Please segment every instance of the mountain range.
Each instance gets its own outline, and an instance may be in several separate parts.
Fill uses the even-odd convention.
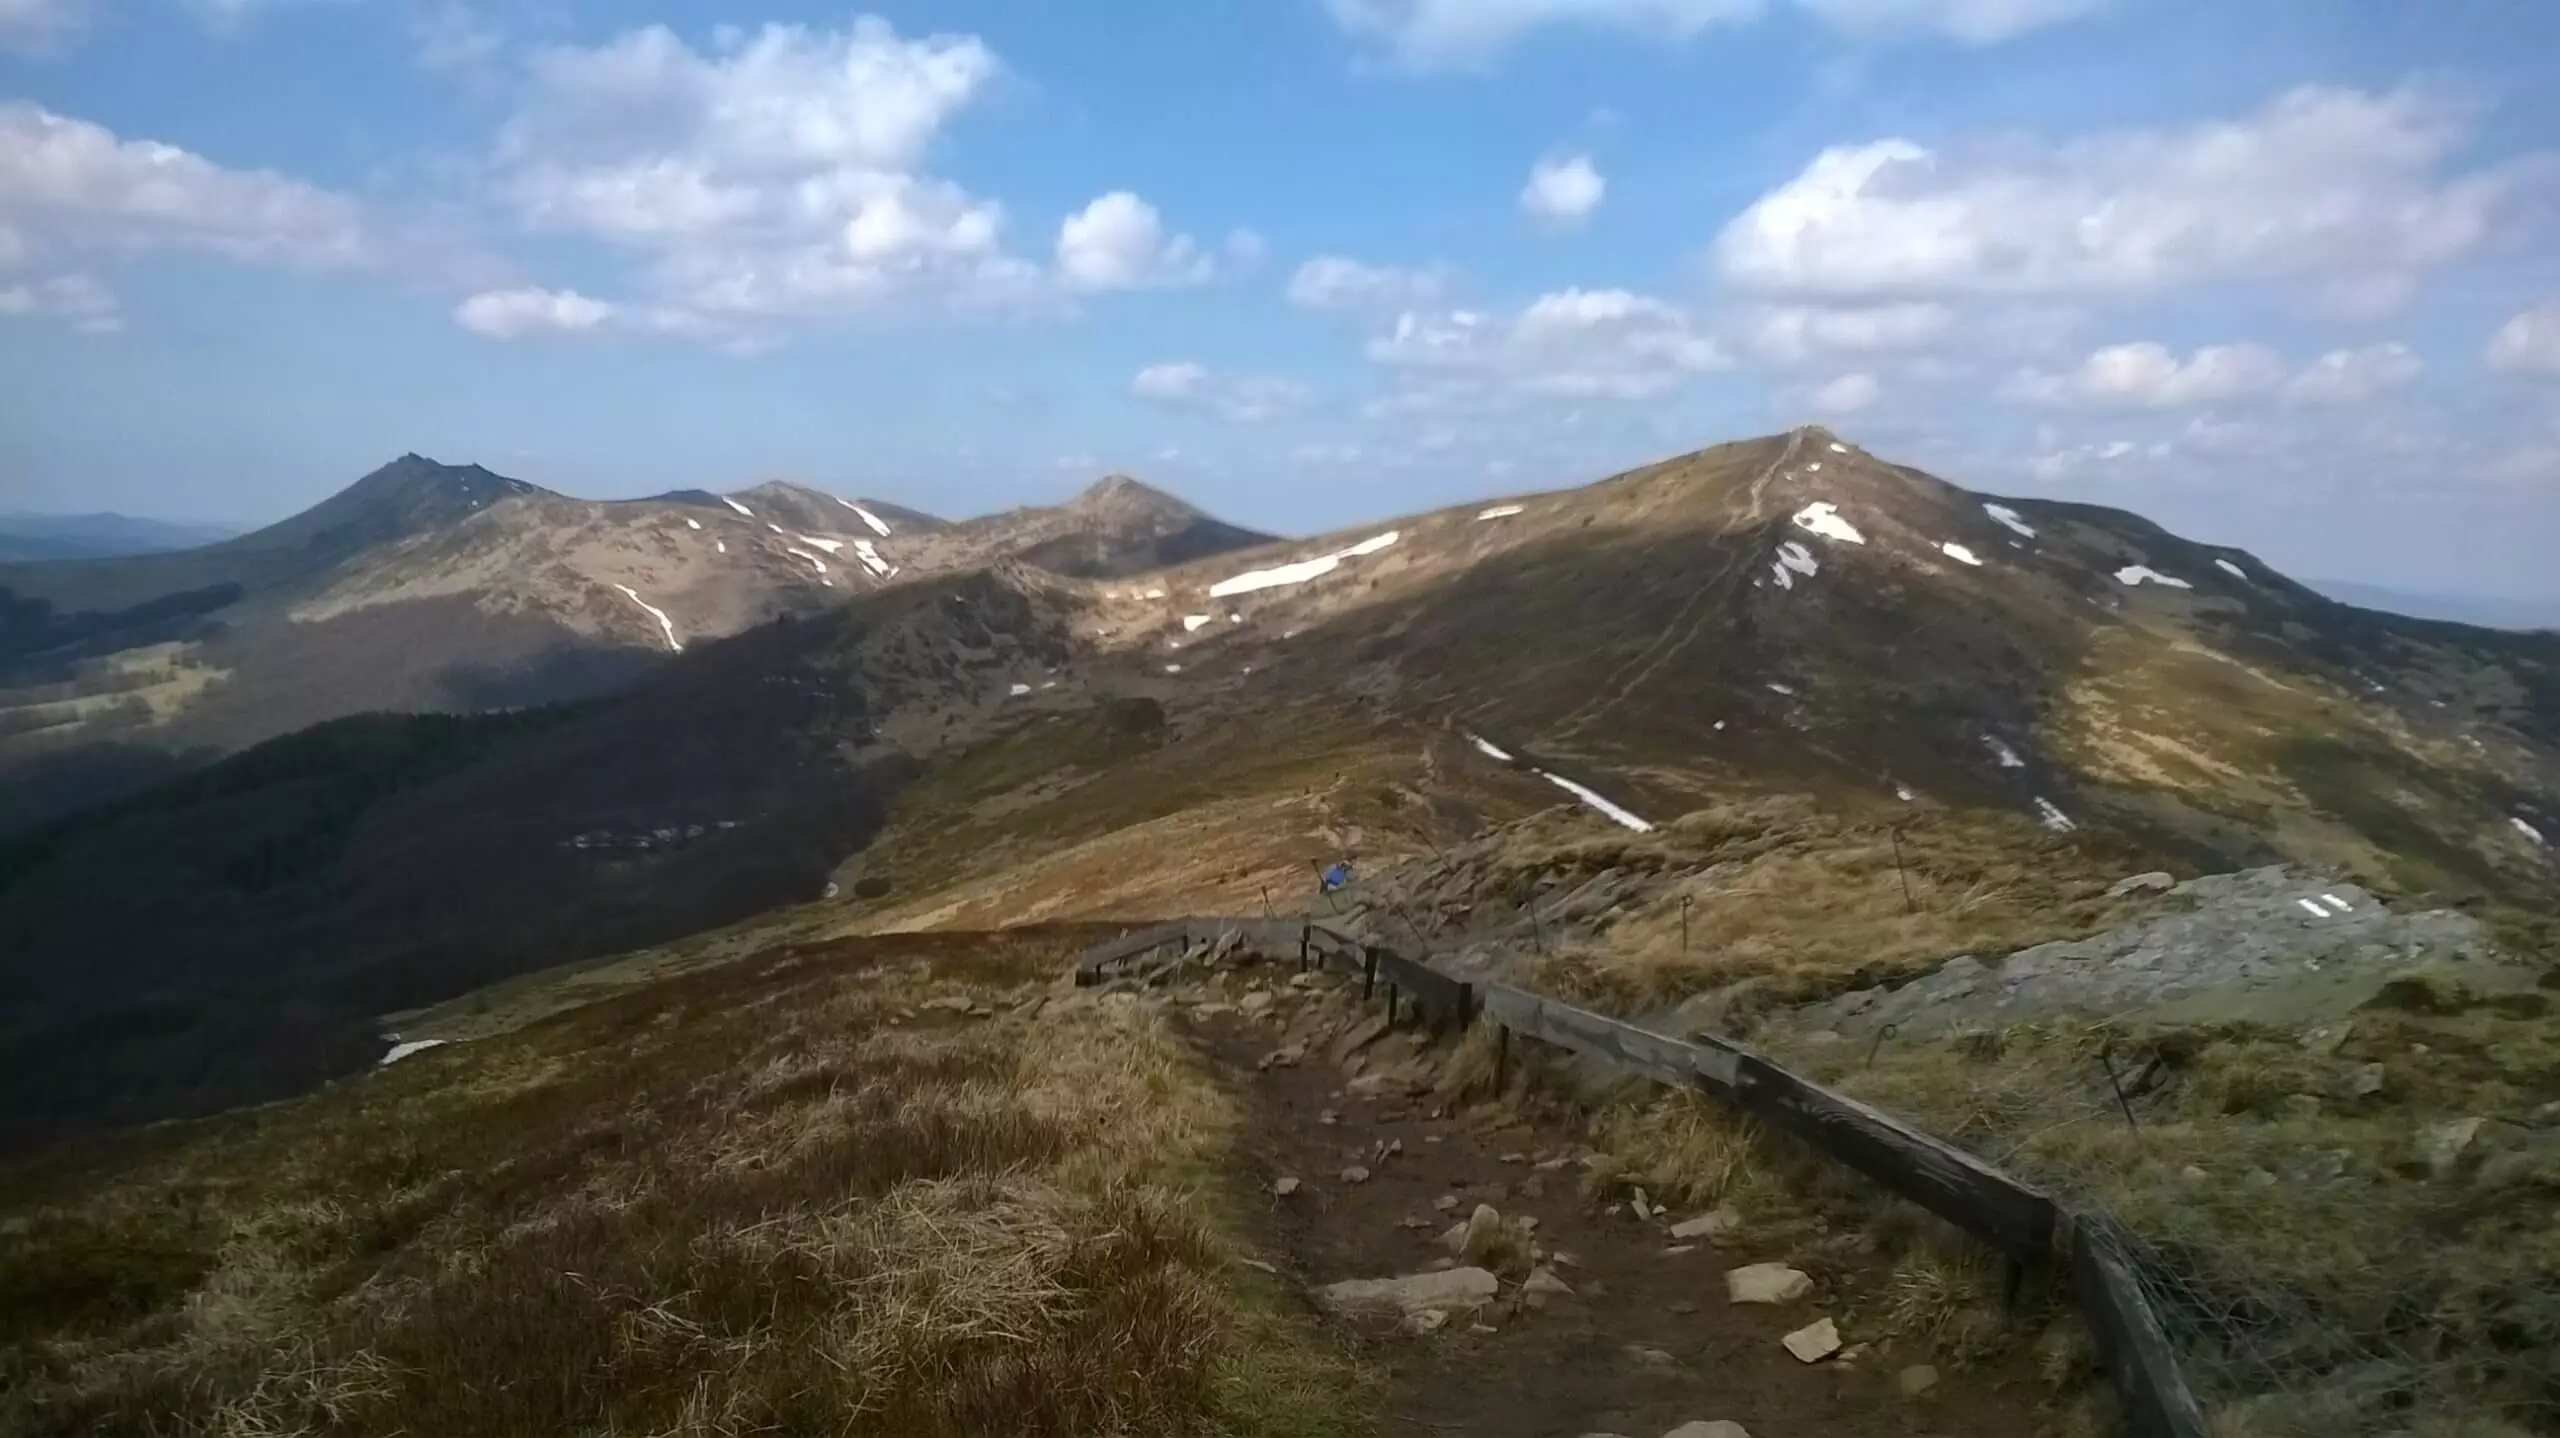
[[[190,548],[219,542],[237,532],[226,526],[172,522],[107,513],[68,515],[0,511],[0,562],[58,559],[99,558]]]
[[[474,466],[450,466],[408,454],[311,509],[268,527],[196,549],[0,565],[0,815],[0,833],[88,804],[264,739],[342,715],[372,711],[465,713],[576,699],[614,691],[683,648],[895,583],[1020,557],[1067,576],[1110,576],[1264,540],[1125,477],[1109,477],[1066,503],[953,523],[882,501],[852,500],[778,480],[727,495],[688,490],[637,501],[581,501]]]
[[[0,853],[0,1127],[19,1138],[268,1098],[361,1065],[378,1047],[378,1016],[532,969],[714,928],[785,904],[820,903],[847,923],[921,928],[1253,906],[1302,883],[1310,861],[1401,853],[1559,804],[1600,827],[1649,828],[1710,803],[1795,795],[1856,818],[1959,812],[2193,868],[2292,859],[2392,892],[2496,903],[2547,900],[2560,824],[2560,639],[2394,616],[2338,603],[2237,549],[2185,540],[2122,510],[1975,493],[1811,427],[1690,453],[1582,487],[1502,497],[1311,539],[1267,540],[1121,477],[1059,505],[957,523],[792,485],[598,504],[410,456],[286,524],[186,554],[0,569],[17,598],[0,759],[141,749],[198,771],[22,830]]]

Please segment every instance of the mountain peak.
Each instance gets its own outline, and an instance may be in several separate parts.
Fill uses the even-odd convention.
[[[1088,486],[1072,499],[1067,507],[1079,511],[1130,515],[1169,516],[1187,519],[1201,516],[1203,512],[1180,498],[1123,473],[1113,472]]]

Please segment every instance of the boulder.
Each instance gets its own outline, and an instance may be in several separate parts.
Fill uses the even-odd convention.
[[[1295,1177],[1281,1177],[1274,1180],[1271,1186],[1271,1192],[1277,1197],[1290,1197],[1300,1191],[1301,1181]]]
[[[1736,1304],[1775,1304],[1793,1301],[1809,1294],[1813,1285],[1809,1274],[1785,1264],[1772,1262],[1750,1265],[1731,1270],[1726,1274],[1729,1302]]]
[[[2415,1146],[2418,1159],[2432,1176],[2441,1178],[2453,1172],[2472,1145],[2484,1123],[2481,1117],[2469,1117],[2430,1123],[2421,1128]]]
[[[1550,1267],[1540,1266],[1533,1269],[1523,1283],[1520,1290],[1523,1298],[1533,1306],[1541,1306],[1548,1298],[1572,1295],[1573,1289],[1556,1275]]]
[[[1927,1394],[1936,1388],[1940,1380],[1939,1372],[1932,1365],[1920,1364],[1903,1368],[1898,1375],[1897,1382],[1900,1392],[1906,1397],[1917,1397]]]
[[[1502,1236],[1502,1222],[1500,1212],[1489,1204],[1478,1204],[1460,1229],[1457,1252],[1468,1259],[1480,1261],[1492,1253],[1500,1244]]]
[[[1724,1236],[1739,1226],[1739,1217],[1730,1210],[1722,1208],[1685,1220],[1672,1226],[1668,1232],[1672,1239],[1686,1241]]]
[[[1666,1433],[1662,1438],[1750,1438],[1749,1432],[1740,1424],[1729,1420],[1690,1421]]]
[[[1839,1353],[1843,1344],[1833,1320],[1827,1317],[1786,1335],[1782,1341],[1788,1352],[1802,1362],[1812,1364]]]
[[[1367,1182],[1371,1175],[1368,1168],[1357,1165],[1353,1165],[1343,1169],[1340,1175],[1341,1181],[1347,1184],[1359,1184]]]
[[[2173,875],[2164,871],[2150,871],[2129,876],[2116,882],[2106,892],[2106,897],[2112,899],[2147,892],[2166,892],[2174,888],[2177,881]]]
[[[1500,1282],[1490,1271],[1472,1266],[1391,1278],[1348,1280],[1323,1286],[1316,1292],[1320,1302],[1335,1311],[1355,1315],[1406,1315],[1432,1310],[1447,1312],[1470,1311],[1493,1301],[1499,1292]]]

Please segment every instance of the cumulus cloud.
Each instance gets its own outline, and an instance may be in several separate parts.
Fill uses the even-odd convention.
[[[1730,359],[1689,313],[1667,301],[1622,290],[1570,289],[1543,295],[1507,320],[1471,310],[1407,311],[1366,346],[1369,359],[1381,365],[1412,371],[1437,372],[1466,381],[1457,391],[1493,386],[1555,397],[1632,400],[1660,395],[1691,376],[1729,366]]]
[[[63,321],[84,332],[101,334],[121,331],[123,324],[118,300],[110,290],[87,274],[71,273],[0,288],[0,316],[43,318]]]
[[[1131,390],[1138,398],[1167,408],[1212,413],[1239,423],[1258,423],[1302,410],[1313,396],[1305,386],[1287,379],[1264,376],[1222,377],[1196,361],[1173,361],[1146,366],[1133,377]]]
[[[1840,31],[1859,37],[1887,37],[1916,32],[1934,34],[1972,45],[1994,45],[2041,29],[2094,15],[2106,8],[2107,0],[1796,0],[1800,6]]]
[[[2532,307],[2507,320],[2493,335],[2486,350],[2485,361],[2493,370],[2511,373],[2560,373],[2560,300],[2553,300]]]
[[[1518,200],[1524,212],[1538,222],[1559,229],[1577,228],[1586,223],[1605,197],[1606,181],[1586,155],[1568,155],[1545,158],[1536,163]]]
[[[2085,408],[2170,409],[2279,398],[2308,405],[2348,404],[2369,400],[2409,382],[2422,371],[2420,359],[2402,343],[2388,343],[2326,352],[2295,373],[2272,348],[2251,342],[2200,348],[2184,359],[2157,342],[2138,342],[2104,347],[2089,354],[2077,368],[2064,373],[2022,372],[2003,390],[2007,398],[2032,404]]]
[[[2541,170],[2529,162],[2459,175],[2450,164],[2469,138],[2469,111],[2439,94],[2413,87],[2382,94],[2312,86],[2287,93],[2251,116],[2172,129],[2113,132],[2058,144],[2016,143],[1943,153],[1899,137],[1824,150],[1793,180],[1757,200],[1718,235],[1713,258],[1725,279],[1759,291],[1872,300],[1977,295],[2120,296],[2215,280],[2298,280],[2334,303],[2377,312],[2406,297],[2424,274],[2481,248]]]
[[[1001,73],[998,59],[974,37],[901,38],[885,21],[863,17],[841,32],[784,24],[719,32],[707,53],[654,24],[590,47],[556,46],[532,57],[527,97],[501,133],[496,156],[506,195],[529,226],[601,240],[642,255],[649,284],[663,308],[700,319],[703,329],[812,315],[918,296],[961,304],[1018,301],[1037,288],[1039,267],[1004,252],[1002,207],[921,171],[933,142]]]
[[[1326,0],[1332,16],[1348,34],[1379,47],[1398,64],[1417,69],[1480,65],[1530,32],[1552,25],[1571,24],[1660,39],[1687,40],[1713,27],[1754,20],[1765,10],[1764,0]]]
[[[1751,324],[1751,343],[1763,356],[1784,362],[1797,362],[1834,354],[1880,354],[1921,348],[1944,338],[1954,327],[1957,313],[1947,305],[1936,303],[1903,303],[1874,306],[1826,307],[1772,307],[1761,310]]]
[[[2285,395],[2298,402],[2313,404],[2347,404],[2363,402],[2410,382],[2424,369],[2421,361],[2407,346],[2394,342],[2353,349],[2334,350],[2319,356],[2288,382]]]
[[[1129,191],[1114,191],[1098,198],[1063,222],[1057,242],[1057,263],[1061,278],[1072,288],[1089,291],[1123,290],[1197,283],[1210,277],[1211,263],[1188,236],[1168,235],[1157,209]]]
[[[2093,352],[2075,370],[2060,375],[2030,372],[2018,376],[2007,389],[2008,396],[2032,404],[2135,408],[2166,408],[2208,404],[2273,393],[2286,381],[2286,368],[2280,356],[2265,346],[2248,343],[2200,348],[2184,361],[2159,343],[2139,342],[2109,346]]]
[[[1285,294],[1292,305],[1319,312],[1376,315],[1434,306],[1443,302],[1455,285],[1445,269],[1429,267],[1419,269],[1373,266],[1339,255],[1322,255],[1302,263],[1292,277]]]
[[[104,246],[132,250],[171,248],[210,251],[241,261],[321,268],[365,264],[375,251],[359,204],[347,197],[263,170],[232,170],[184,149],[151,141],[125,139],[102,127],[24,102],[0,104],[0,225],[16,230],[32,248]]]
[[[1815,410],[1833,414],[1851,414],[1872,406],[1880,396],[1880,385],[1873,375],[1862,372],[1852,372],[1838,377],[1817,388],[1809,398]]]
[[[1768,0],[1326,0],[1331,14],[1345,33],[1377,49],[1398,66],[1417,70],[1480,67],[1535,31],[1568,26],[1683,43],[1716,28],[1756,22],[1775,8]],[[1883,38],[1922,32],[1979,46],[2001,42],[2040,28],[2087,16],[2105,8],[2105,0],[1794,0],[1801,9],[1848,35]]]
[[[455,320],[464,328],[493,339],[510,340],[532,335],[585,333],[596,329],[615,318],[614,306],[571,291],[526,287],[484,292],[470,296],[455,309]]]
[[[88,27],[95,9],[94,0],[0,0],[0,50],[24,54],[48,54],[80,37]]]

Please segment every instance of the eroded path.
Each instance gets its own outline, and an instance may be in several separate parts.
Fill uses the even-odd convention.
[[[1307,1290],[1340,1280],[1403,1276],[1447,1264],[1441,1235],[1480,1204],[1535,1221],[1534,1238],[1571,1291],[1530,1308],[1511,1278],[1494,1304],[1421,1335],[1387,1321],[1356,1324],[1368,1357],[1391,1378],[1393,1396],[1383,1432],[1495,1438],[1570,1438],[1591,1433],[1656,1438],[1688,1422],[1731,1420],[1754,1438],[1849,1438],[1872,1434],[2023,1438],[2052,1429],[2045,1391],[2024,1362],[1962,1372],[1947,1364],[1926,1396],[1905,1395],[1903,1370],[1930,1357],[1908,1346],[1860,1345],[1855,1313],[1880,1290],[1885,1269],[1824,1282],[1802,1300],[1768,1307],[1728,1303],[1725,1270],[1790,1255],[1756,1250],[1747,1231],[1685,1244],[1624,1212],[1613,1216],[1584,1201],[1574,1136],[1492,1104],[1451,1113],[1396,1078],[1417,1040],[1398,1034],[1340,1061],[1343,1006],[1288,987],[1287,965],[1236,972],[1175,1010],[1253,1116],[1244,1156],[1265,1196],[1260,1206],[1269,1251],[1284,1255]],[[1848,1350],[1810,1366],[1788,1354],[1781,1337],[1826,1316],[1838,1316]],[[1272,1065],[1266,1059],[1303,1041],[1304,1057]],[[1299,1180],[1294,1194],[1270,1192],[1281,1178]]]

